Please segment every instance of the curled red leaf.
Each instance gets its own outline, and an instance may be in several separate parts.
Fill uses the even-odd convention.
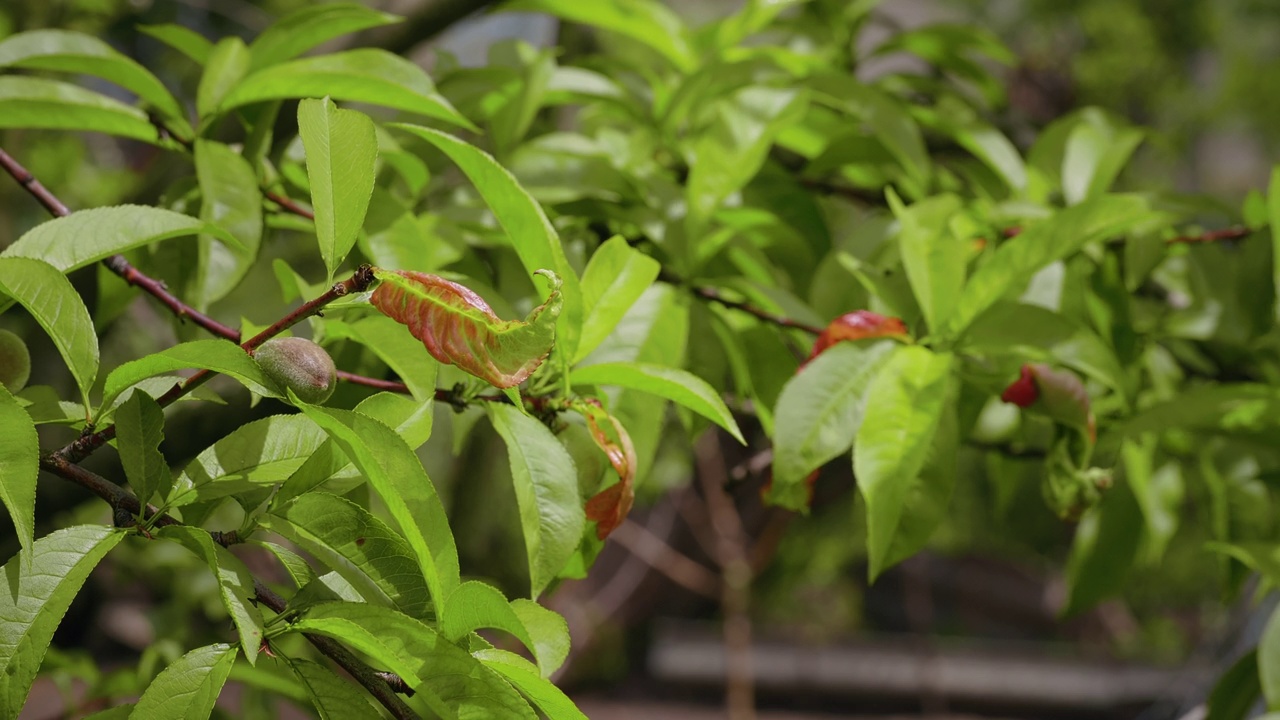
[[[552,289],[547,301],[534,309],[524,321],[500,319],[480,296],[467,287],[432,274],[408,271],[386,271],[378,269],[374,274],[381,282],[371,295],[371,303],[384,314],[407,326],[412,333],[439,362],[455,365],[499,388],[515,387],[529,377],[549,354],[555,339],[555,324],[561,308],[560,280],[552,271],[540,270],[536,273],[551,279]]]
[[[597,539],[604,540],[625,519],[634,502],[634,483],[637,471],[637,460],[633,444],[626,430],[614,417],[603,411],[595,401],[575,406],[583,415],[587,421],[591,437],[604,453],[619,476],[619,481],[590,498],[585,505],[586,518],[597,523]],[[617,438],[617,443],[601,427],[599,419],[608,420]]]
[[[1014,404],[1021,408],[1026,408],[1033,404],[1039,397],[1039,391],[1035,383],[1033,374],[1030,365],[1025,364],[1020,368],[1020,377],[1007,387],[1001,395],[1001,400],[1007,403]]]
[[[810,361],[828,348],[840,341],[887,337],[909,338],[907,329],[901,318],[889,317],[867,310],[859,310],[842,315],[832,321],[819,335],[806,362]]]

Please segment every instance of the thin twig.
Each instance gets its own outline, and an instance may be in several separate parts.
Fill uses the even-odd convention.
[[[229,339],[240,335],[236,330],[220,323],[185,303],[167,290],[162,282],[149,277],[131,265],[123,255],[115,254],[103,260],[104,265],[130,285],[137,287],[156,298],[165,305],[181,320],[189,319],[195,324],[218,336]],[[71,214],[67,206],[42,185],[33,174],[0,148],[0,166],[10,175],[54,217],[65,217]]]
[[[329,657],[350,674],[397,718],[407,720],[419,717],[396,694],[392,687],[409,688],[403,680],[392,673],[373,670],[339,643],[324,636],[303,634],[322,654]],[[85,488],[110,504],[116,512],[124,511],[134,516],[141,514],[142,504],[136,496],[107,479],[64,459],[53,456],[41,457],[41,468]],[[254,588],[257,600],[278,614],[284,612],[287,602],[255,577]],[[148,519],[155,528],[183,524],[167,514],[156,517],[156,509],[148,505]],[[216,541],[224,545],[233,543],[234,533],[213,534]]]
[[[262,193],[265,198],[275,203],[285,210],[299,216],[310,220],[314,220],[314,212],[285,195],[268,189],[263,188]]]
[[[735,300],[725,297],[718,288],[691,284],[665,269],[659,273],[659,280],[680,287],[685,287],[697,297],[720,304],[725,307],[745,312],[765,322],[785,328],[801,330],[814,335],[821,334],[822,328],[764,310],[747,301]]]
[[[610,535],[630,552],[674,582],[687,589],[711,599],[717,599],[720,580],[713,572],[674,548],[643,525],[630,520],[626,520]]]

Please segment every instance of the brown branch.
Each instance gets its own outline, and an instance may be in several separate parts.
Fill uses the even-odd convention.
[[[674,548],[643,525],[630,520],[624,520],[610,536],[631,553],[674,582],[691,591],[711,599],[717,599],[721,580],[713,572]]]
[[[392,673],[373,670],[338,642],[323,636],[303,634],[322,654],[329,657],[350,674],[390,711],[394,717],[407,720],[418,716],[395,693],[393,686],[409,689],[405,681]],[[41,468],[85,488],[110,504],[116,513],[126,512],[130,516],[139,516],[142,511],[142,504],[135,495],[109,480],[67,460],[52,455],[41,458]],[[278,614],[285,610],[287,602],[255,577],[254,588],[257,600]],[[147,517],[155,528],[183,524],[167,514],[157,516],[156,508],[147,505]],[[235,532],[229,533],[213,533],[214,540],[225,546],[239,540]]]
[[[725,297],[718,288],[691,284],[663,268],[658,279],[669,284],[686,288],[696,296],[702,299],[717,303],[725,307],[747,313],[765,322],[786,328],[801,330],[814,335],[822,334],[822,328],[767,311],[747,301],[735,300]]]
[[[220,337],[231,339],[239,336],[237,331],[217,321],[183,302],[167,290],[163,283],[148,276],[131,265],[123,255],[115,254],[103,260],[104,265],[130,285],[139,288],[165,305],[181,320],[189,319],[195,324]],[[71,214],[67,206],[42,185],[33,174],[0,148],[0,166],[10,175],[54,217],[65,217]]]
[[[334,284],[329,290],[291,312],[252,338],[242,343],[241,348],[250,353],[264,342],[306,318],[317,313],[327,304],[340,297],[366,289],[373,281],[372,268],[366,265],[360,268],[348,279]],[[71,443],[53,453],[57,458],[71,462],[79,462],[115,437],[116,429],[114,424],[97,432],[84,434]],[[160,407],[166,407],[212,378],[217,373],[207,370],[200,370],[155,400]]]
[[[1211,231],[1196,235],[1181,235],[1167,240],[1166,244],[1195,244],[1237,240],[1244,239],[1256,231],[1251,228],[1240,226],[1232,227]]]
[[[262,193],[264,197],[278,205],[283,209],[291,213],[310,220],[314,220],[314,212],[285,195],[265,188],[263,188]]]

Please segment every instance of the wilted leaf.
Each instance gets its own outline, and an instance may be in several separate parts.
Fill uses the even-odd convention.
[[[866,310],[858,310],[841,316],[830,322],[818,337],[805,363],[811,361],[828,348],[840,341],[885,337],[909,339],[907,328],[900,318],[888,317]]]
[[[605,454],[619,477],[619,481],[589,499],[586,505],[587,520],[597,522],[597,538],[603,540],[620,525],[629,512],[634,501],[634,485],[637,469],[637,458],[630,436],[622,425],[611,415],[607,413],[596,404],[584,403],[574,406],[586,419],[593,439]],[[600,420],[608,420],[618,438],[616,442],[600,426]]]
[[[559,278],[550,271],[541,269],[540,274],[550,279],[553,289],[546,301],[531,312],[525,321],[505,321],[500,319],[483,299],[468,288],[435,275],[408,271],[375,271],[381,284],[372,292],[371,303],[388,316],[406,325],[436,359],[443,363],[452,364],[500,388],[515,387],[529,377],[548,355],[555,340],[555,324],[561,307]]]

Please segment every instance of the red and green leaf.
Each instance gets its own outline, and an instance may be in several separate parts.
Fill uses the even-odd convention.
[[[592,439],[605,454],[619,477],[619,481],[588,499],[585,509],[587,520],[597,522],[597,538],[603,540],[626,519],[634,501],[634,484],[637,471],[637,457],[629,434],[617,419],[603,410],[595,400],[574,403],[574,409],[581,413],[587,421]],[[601,425],[601,421],[607,421],[612,427],[617,439],[611,438]]]
[[[371,303],[384,314],[407,326],[412,334],[421,341],[432,356],[442,363],[453,364],[501,389],[515,387],[531,375],[548,355],[555,341],[555,325],[561,309],[560,279],[550,270],[537,271],[551,282],[552,290],[546,301],[534,309],[524,321],[500,319],[481,297],[467,287],[432,274],[409,271],[387,271],[379,269],[374,273],[381,282],[371,295]]]
[[[806,362],[811,360],[833,345],[841,341],[888,337],[910,340],[904,321],[895,317],[888,317],[866,310],[859,310],[842,315],[832,321],[819,335]]]
[[[1080,378],[1070,371],[1056,369],[1041,363],[1028,363],[1021,366],[1019,378],[1009,385],[1001,395],[1002,401],[1041,413],[1062,424],[1080,429],[1085,432],[1091,441],[1096,440],[1096,425],[1089,396]]]

